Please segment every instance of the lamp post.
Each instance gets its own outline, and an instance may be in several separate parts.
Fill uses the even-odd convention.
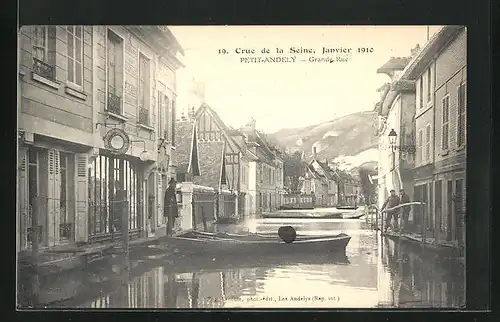
[[[394,129],[391,129],[391,130],[388,136],[389,138],[389,143],[391,147],[393,154],[397,148],[396,149],[397,134]]]

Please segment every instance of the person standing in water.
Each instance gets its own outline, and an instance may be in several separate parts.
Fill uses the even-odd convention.
[[[168,188],[166,190],[164,198],[164,216],[167,221],[166,232],[167,236],[172,236],[174,227],[175,220],[178,216],[178,210],[176,194],[176,182],[174,178],[170,179]]]
[[[396,193],[394,189],[393,189],[391,190],[390,191],[390,195],[386,201],[384,203],[381,209],[382,212],[386,207],[390,209],[399,205],[400,204],[400,200]],[[392,218],[394,218],[394,229],[397,229],[398,221],[398,215],[400,211],[401,210],[398,209],[394,210],[387,210],[386,213],[386,221],[384,229],[385,232],[389,228],[391,221]]]
[[[404,206],[401,208],[402,220],[402,226],[401,228],[406,231],[408,230],[408,221],[411,208],[410,206]],[[410,203],[411,201],[409,196],[405,193],[404,189],[400,189],[400,202],[401,204]]]

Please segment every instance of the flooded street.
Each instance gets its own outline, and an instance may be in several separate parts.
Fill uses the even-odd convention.
[[[288,307],[362,308],[385,307],[439,307],[456,308],[465,303],[463,264],[429,254],[425,254],[409,245],[400,245],[390,240],[377,237],[364,220],[313,220],[253,219],[240,226],[229,225],[214,227],[218,231],[232,232],[244,229],[260,232],[275,232],[282,224],[292,225],[299,234],[334,234],[343,232],[352,236],[344,257],[320,254],[306,254],[274,258],[260,258],[254,254],[218,258],[202,256],[195,258],[188,258],[177,255],[161,258],[162,254],[130,257],[130,272],[123,271],[124,262],[102,263],[83,272],[70,272],[44,283],[47,295],[45,308],[247,308]],[[62,296],[67,298],[62,301],[56,299]]]

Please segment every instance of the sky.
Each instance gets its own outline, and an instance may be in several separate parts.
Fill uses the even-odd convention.
[[[372,110],[381,96],[376,90],[390,79],[386,74],[377,74],[376,70],[392,57],[409,56],[410,50],[419,44],[422,48],[427,40],[427,26],[168,26],[186,52],[181,60],[186,66],[177,72],[178,114],[189,105],[188,90],[193,78],[205,84],[205,102],[218,112],[226,125],[238,128],[254,117],[258,129],[271,133],[283,128],[293,128],[313,125],[356,112]],[[343,58],[348,57],[347,62],[322,63],[307,62],[310,57],[331,57],[336,59],[336,54],[322,54],[322,47],[335,48],[351,48],[351,54],[341,54]],[[296,57],[295,63],[241,63],[241,57]],[[292,54],[289,47],[313,49],[315,53]],[[256,54],[236,54],[236,48],[254,49]],[[439,30],[440,26],[429,26],[430,37]],[[358,53],[357,48],[373,48],[373,52]],[[263,48],[270,48],[271,54],[260,53]],[[283,54],[276,54],[276,47],[284,50]],[[219,54],[220,49],[225,49],[228,54]]]

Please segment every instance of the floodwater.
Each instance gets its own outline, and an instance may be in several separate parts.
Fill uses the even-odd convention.
[[[398,243],[376,235],[362,219],[349,220],[333,219],[324,220],[304,219],[285,220],[279,219],[250,219],[240,226],[224,226],[214,227],[219,231],[237,231],[243,228],[253,232],[276,232],[281,225],[292,225],[299,234],[336,234],[342,232],[352,236],[344,257],[320,254],[306,254],[285,258],[260,258],[255,254],[243,254],[237,257],[208,257],[186,258],[179,254],[162,258],[163,251],[155,255],[131,256],[128,271],[123,271],[124,261],[104,264],[84,271],[66,273],[43,284],[39,300],[47,308],[282,308],[298,307],[334,308],[419,307],[459,308],[465,304],[465,269],[461,263],[452,259],[441,258],[433,253],[424,253],[416,247]]]

